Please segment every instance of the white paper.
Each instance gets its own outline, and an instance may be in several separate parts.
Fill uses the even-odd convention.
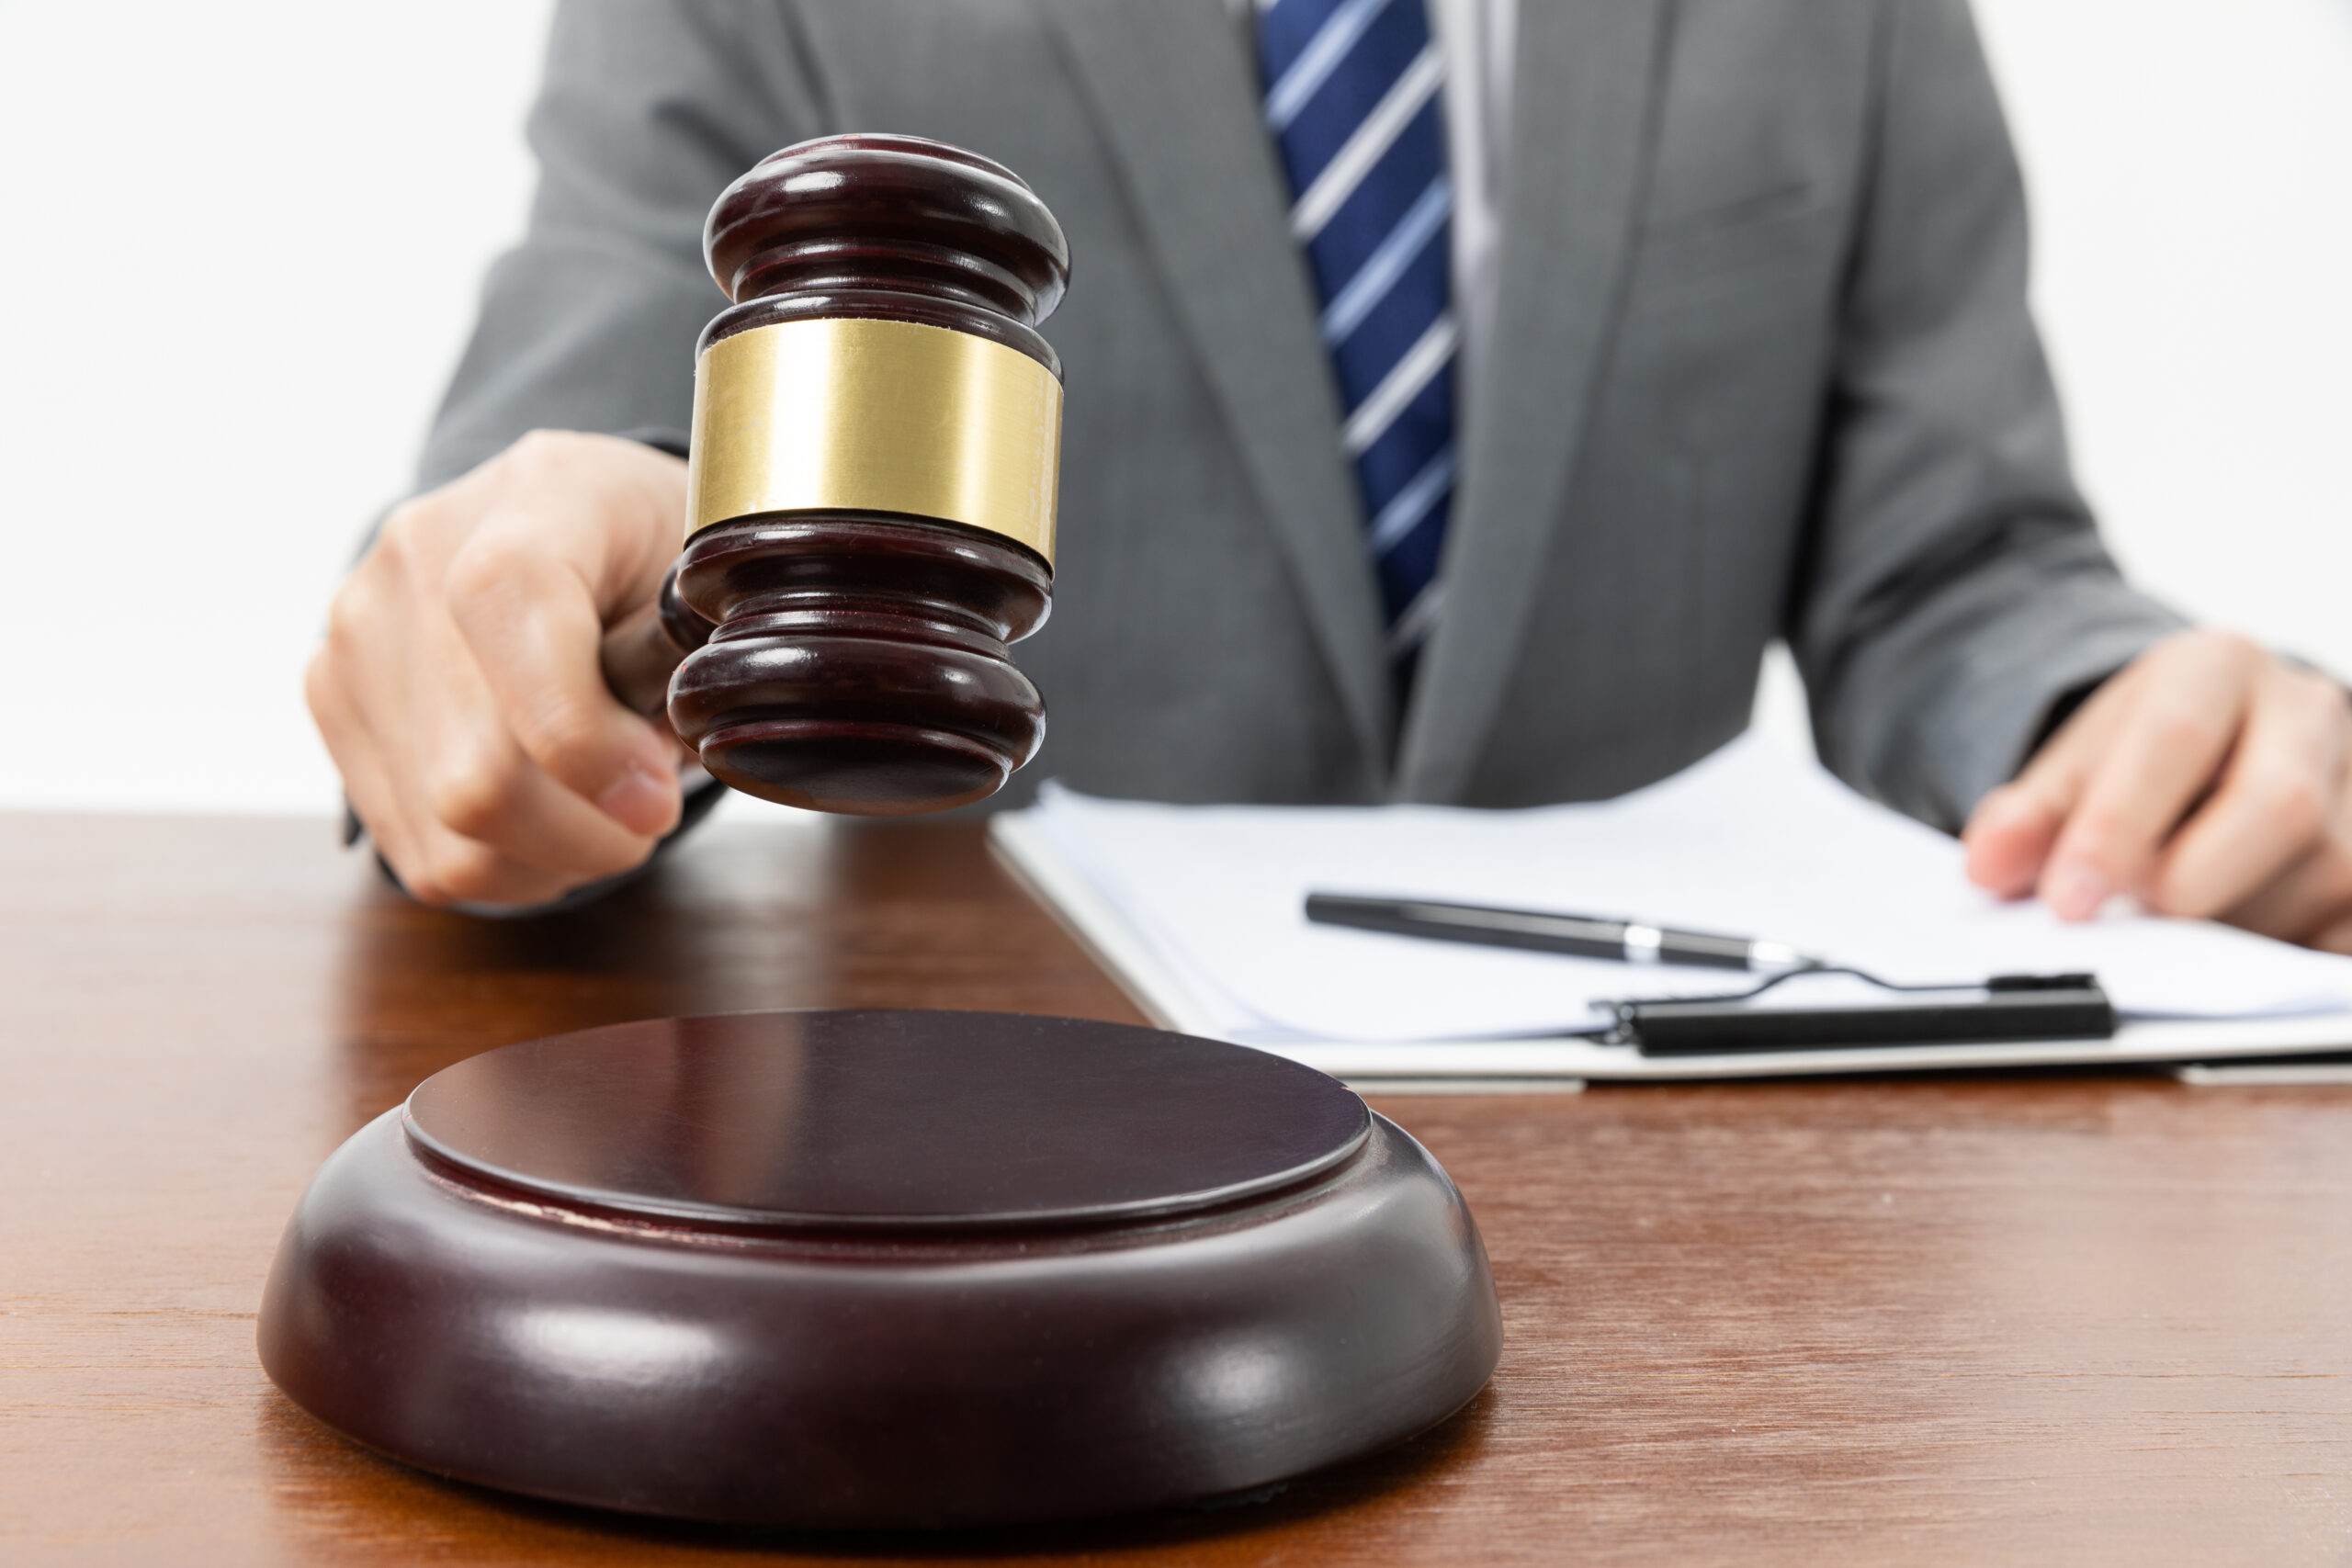
[[[1202,1006],[1224,1037],[1253,1043],[1507,1039],[1591,1026],[1607,1000],[1744,989],[1742,975],[1489,949],[1307,924],[1302,906],[1309,891],[1423,897],[1595,916],[1780,942],[1900,983],[1975,985],[1991,974],[2093,971],[2126,1015],[2211,1019],[2352,1010],[2352,959],[2315,953],[2215,925],[2123,915],[2068,926],[2035,902],[2001,903],[1966,883],[1956,841],[1856,795],[1810,761],[1751,735],[1671,779],[1612,801],[1510,812],[1426,807],[1339,808],[1170,806],[1092,799],[1049,784],[1025,819]]]

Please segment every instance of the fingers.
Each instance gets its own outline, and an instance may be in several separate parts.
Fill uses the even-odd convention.
[[[523,865],[439,824],[420,804],[404,770],[386,758],[362,707],[371,697],[379,706],[386,694],[382,684],[356,680],[347,668],[339,668],[337,649],[333,639],[311,662],[305,684],[311,710],[344,781],[347,799],[368,830],[377,849],[413,894],[427,903],[524,906],[549,900],[583,878]]]
[[[2339,830],[2240,903],[2222,913],[2227,923],[2275,938],[2338,952],[2352,952],[2352,836]]]
[[[531,438],[444,489],[399,509],[337,595],[326,639],[306,679],[306,694],[353,807],[401,880],[424,902],[520,907],[639,864],[678,817],[675,740],[612,700],[596,673],[602,627],[650,601],[676,543],[684,503],[683,465],[635,444],[603,437],[550,435]]]
[[[530,868],[587,879],[616,874],[641,862],[676,817],[674,806],[652,829],[635,829],[574,792],[535,762],[511,728],[511,716],[494,694],[455,626],[439,628],[447,645],[430,663],[440,670],[432,704],[419,707],[416,723],[421,750],[413,769],[420,816],[454,836],[494,849],[500,857]],[[662,784],[675,796],[675,768],[667,764],[666,741],[657,739],[668,776]]]
[[[1966,874],[1971,881],[2004,898],[2018,898],[2030,893],[2064,821],[2063,814],[2052,803],[2016,784],[1996,787],[1981,801],[1964,829],[1962,838],[1966,852]]]
[[[2344,693],[2324,678],[2271,662],[2259,677],[2244,727],[2217,788],[2165,848],[2149,888],[2151,906],[2166,913],[2211,919],[2246,904],[2290,871],[2317,869],[2345,787],[2347,758],[2347,709]],[[2297,910],[2289,918],[2299,922],[2315,915]]]
[[[2303,941],[2303,944],[2320,950],[2352,956],[2352,912],[2317,928]]]
[[[663,732],[620,704],[605,683],[598,657],[605,622],[591,584],[573,561],[548,553],[542,541],[566,530],[528,502],[492,513],[454,558],[446,582],[450,615],[507,728],[528,760],[577,798],[632,834],[657,836],[676,824],[681,802],[671,743]]]
[[[1969,874],[1983,886],[2010,897],[2035,890],[2064,918],[2088,919],[2115,893],[2132,893],[2159,914],[2221,919],[2267,935],[2352,953],[2352,704],[2332,681],[2280,663],[2242,637],[2203,630],[2167,638],[2105,684],[2012,784],[1990,793],[1973,814],[1966,833]]]
[[[2112,728],[2086,762],[2078,798],[2056,838],[2039,882],[2040,895],[2062,919],[2087,919],[2118,892],[2149,897],[2155,868],[2172,831],[2219,776],[2236,742],[2267,656],[2248,641],[2222,634],[2198,633],[2176,637],[2154,649],[2125,674],[2137,678],[2118,694]]]
[[[1967,852],[1966,870],[1971,880],[2003,897],[2022,897],[2035,890],[2070,814],[2077,805],[2094,766],[2131,702],[2128,671],[2107,682],[2036,754],[2016,781],[1989,792],[1972,815],[1962,835]]]

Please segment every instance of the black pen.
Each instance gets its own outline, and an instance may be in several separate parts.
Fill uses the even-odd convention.
[[[1305,903],[1309,921],[1424,938],[1624,961],[1777,973],[1818,966],[1819,962],[1785,944],[1762,940],[1679,931],[1638,922],[1398,897],[1373,897],[1310,892]]]

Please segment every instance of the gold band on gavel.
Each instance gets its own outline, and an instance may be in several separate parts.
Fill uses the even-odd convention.
[[[754,513],[847,509],[904,513],[967,525],[1012,538],[1053,561],[1063,387],[1052,371],[1023,353],[985,338],[923,324],[864,319],[821,319],[767,325],[722,339],[702,354],[697,368],[689,473],[688,533]]]

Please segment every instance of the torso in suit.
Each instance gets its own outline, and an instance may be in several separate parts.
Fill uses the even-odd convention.
[[[2027,311],[2023,194],[1963,0],[1524,0],[1519,20],[1494,336],[1466,392],[1462,481],[1447,536],[1446,603],[1408,702],[1394,693],[1331,378],[1245,39],[1221,0],[599,0],[561,9],[531,137],[545,171],[527,239],[492,272],[479,329],[429,443],[422,478],[439,483],[537,426],[676,434],[687,424],[695,334],[721,303],[698,255],[702,215],[729,179],[776,146],[836,130],[908,131],[969,146],[1018,170],[1062,220],[1077,263],[1068,302],[1047,326],[1069,382],[1055,615],[1018,653],[1051,705],[1046,750],[997,801],[1015,805],[1048,775],[1091,793],[1187,801],[1541,803],[1615,794],[1691,762],[1744,727],[1765,644],[1785,635],[1805,673],[1824,760],[1862,789],[1947,827],[2016,766],[2057,698],[2113,671],[2180,622],[2120,582],[2069,481],[2055,399]]]

